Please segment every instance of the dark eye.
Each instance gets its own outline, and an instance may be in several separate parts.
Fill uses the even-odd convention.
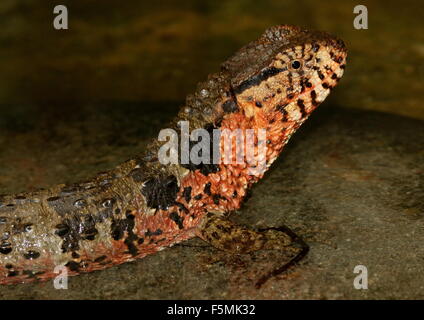
[[[301,63],[299,61],[295,60],[296,61],[293,61],[291,65],[293,69],[299,69],[301,67]]]

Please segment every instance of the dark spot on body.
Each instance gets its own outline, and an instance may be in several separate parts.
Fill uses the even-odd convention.
[[[204,176],[208,176],[211,173],[215,173],[219,171],[219,166],[216,164],[211,163],[207,164],[201,163],[199,165],[195,165],[194,170],[190,170],[193,171],[198,169]],[[184,168],[184,165],[183,166]]]
[[[3,254],[9,254],[12,250],[11,243],[7,242],[2,242],[0,245],[0,253]]]
[[[9,271],[7,276],[9,277],[13,277],[18,275],[19,273],[16,271]]]
[[[298,99],[297,102],[298,107],[299,105],[299,109],[302,115],[302,117],[306,117],[307,113],[306,111],[306,107],[303,100],[302,99]]]
[[[300,91],[302,94],[305,90],[305,85],[303,79],[300,83]]]
[[[222,107],[224,111],[224,112],[229,113],[237,112],[239,109],[237,103],[232,99],[230,99],[223,103]]]
[[[169,218],[177,224],[179,229],[183,229],[184,227],[183,222],[184,218],[179,216],[177,212],[172,212],[169,214]]]
[[[135,216],[132,214],[127,212],[126,219],[120,219],[112,221],[111,230],[111,235],[113,239],[117,241],[123,238],[126,232],[127,237],[125,238],[124,242],[128,249],[128,252],[133,256],[135,256],[139,253],[134,243],[138,238],[136,234],[135,234],[133,230],[135,226]]]
[[[124,234],[124,232],[120,229],[119,229],[114,225],[112,225],[112,229],[113,229],[111,233],[112,238],[117,241],[123,238]]]
[[[139,238],[137,242],[138,242],[139,246],[140,245],[144,243],[144,238]]]
[[[204,189],[204,193],[208,195],[209,196],[211,196],[211,182],[209,182],[205,184]]]
[[[189,203],[191,199],[191,195],[192,187],[190,186],[186,187],[185,187],[183,191],[183,194],[182,194],[186,202]]]
[[[174,205],[178,191],[178,184],[177,180],[175,176],[172,175],[167,177],[163,177],[153,178],[145,182],[145,183],[141,191],[146,198],[147,206],[151,208],[158,209],[167,210],[169,206]]]
[[[258,108],[262,108],[262,103],[258,101],[256,101],[255,104]]]
[[[182,203],[178,202],[176,202],[175,205],[179,208],[180,212],[189,213],[189,211]]]
[[[317,106],[318,104],[318,102],[316,100],[317,95],[315,91],[316,90],[312,90],[311,92],[311,96],[312,100],[311,101],[314,106]]]
[[[83,239],[90,240],[94,240],[95,236],[98,234],[98,230],[95,227],[95,222],[93,216],[89,215],[87,215],[84,220],[82,231],[82,233]]]
[[[278,112],[282,113],[286,112],[285,109],[287,105],[288,104],[281,104],[277,106],[276,109]]]
[[[231,232],[231,228],[229,228],[221,224],[217,224],[216,227],[217,228],[224,233],[229,233]]]
[[[333,59],[335,62],[340,64],[343,60],[343,57],[341,56],[337,56],[339,57],[334,57]]]
[[[160,235],[164,232],[161,229],[157,229],[157,230],[153,232],[148,229],[146,233],[145,231],[145,236],[148,237]]]
[[[29,260],[38,259],[36,258],[40,257],[40,253],[36,251],[32,250],[29,250],[29,251],[23,254],[24,258]]]
[[[14,268],[13,267],[13,265],[11,264],[7,264],[6,263],[5,268],[10,269]]]
[[[72,252],[71,257],[72,255],[72,258],[76,259],[80,257],[80,255],[76,252]]]
[[[213,238],[218,239],[220,238],[218,233],[216,232],[212,232],[212,234],[211,234]]]
[[[208,176],[209,174],[219,172],[219,165],[214,163],[214,156],[219,155],[219,149],[214,144],[214,130],[216,127],[213,123],[209,123],[204,126],[204,128],[209,134],[210,139],[208,147],[210,151],[206,159],[203,159],[202,154],[203,150],[199,150],[199,157],[203,160],[197,164],[192,162],[191,157],[188,159],[188,163],[184,163],[183,162],[180,156],[179,162],[181,166],[191,171],[199,170],[204,176]],[[189,140],[189,148],[188,152],[190,154],[194,146],[198,145],[199,141],[193,141]],[[219,135],[217,138],[219,139]]]
[[[83,215],[81,216],[73,216],[72,218],[64,219],[61,224],[56,225],[56,229],[55,234],[63,239],[62,246],[62,253],[68,252],[75,251],[79,250],[79,240],[94,240],[96,235],[98,231],[95,227],[95,220],[92,215]]]
[[[68,232],[69,234],[70,229],[68,225],[62,224],[58,224],[57,226],[56,224],[57,231],[56,229],[55,234],[61,237],[64,237]]]
[[[198,194],[195,196],[194,197],[195,200],[199,200],[202,199],[202,194]]]
[[[49,202],[56,201],[60,199],[60,197],[56,196],[52,197],[47,198],[48,203]]]
[[[131,219],[119,219],[117,220],[113,220],[111,226],[111,234],[113,239],[115,240],[119,240],[123,238],[125,233],[132,229],[134,226],[134,221]]]
[[[80,265],[78,262],[73,261],[70,261],[64,265],[69,268],[69,270],[77,272],[79,271]]]

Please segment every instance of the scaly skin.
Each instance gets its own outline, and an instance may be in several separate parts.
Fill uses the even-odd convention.
[[[0,284],[7,284],[49,279],[58,275],[54,271],[56,266],[67,266],[70,275],[97,270],[140,258],[197,235],[219,248],[234,252],[246,252],[266,247],[263,234],[257,237],[255,232],[244,232],[247,238],[252,237],[252,241],[241,240],[238,232],[229,233],[225,220],[219,216],[239,208],[248,189],[264,175],[249,175],[249,164],[216,164],[161,165],[157,157],[162,142],[154,140],[143,154],[106,173],[99,174],[90,181],[71,186],[59,185],[47,190],[0,197]],[[343,42],[325,33],[309,31],[292,26],[276,26],[268,30],[257,40],[244,47],[223,64],[220,72],[209,76],[207,81],[200,83],[195,94],[187,97],[186,103],[169,127],[178,131],[178,121],[189,120],[190,129],[267,129],[266,167],[275,160],[291,136],[326,97],[342,76],[346,61],[346,51]],[[238,240],[244,247],[236,244]]]

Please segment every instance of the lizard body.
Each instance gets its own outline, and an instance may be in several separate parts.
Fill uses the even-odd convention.
[[[272,249],[287,248],[294,243],[302,243],[290,230],[252,231],[230,223],[224,215],[239,208],[249,188],[263,176],[263,172],[253,175],[249,173],[249,163],[233,164],[196,163],[163,165],[158,160],[158,153],[163,143],[155,138],[144,153],[108,172],[99,174],[91,180],[73,185],[59,185],[35,192],[0,196],[0,284],[7,284],[50,279],[58,275],[53,270],[58,266],[66,266],[70,275],[98,270],[140,258],[187,239],[198,236],[220,249],[240,253],[267,248]],[[199,84],[195,93],[188,96],[185,104],[169,127],[178,131],[181,121],[188,121],[191,129],[203,128],[207,130],[265,129],[267,134],[265,159],[266,169],[275,160],[291,136],[326,97],[342,76],[346,61],[346,50],[342,41],[326,33],[304,30],[297,27],[284,25],[270,28],[257,40],[242,48],[223,64],[220,72],[210,75],[206,81]],[[303,250],[291,263],[298,261],[307,251]],[[272,272],[269,276],[279,273],[283,269]]]

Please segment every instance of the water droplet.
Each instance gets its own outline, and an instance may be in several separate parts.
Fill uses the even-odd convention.
[[[0,240],[8,240],[10,236],[10,233],[8,232],[4,232],[2,236],[1,235]]]
[[[86,202],[84,199],[79,199],[74,202],[74,206],[78,208],[82,208],[86,206],[87,203]]]
[[[102,206],[106,208],[108,208],[112,207],[115,201],[114,199],[106,199],[102,202]]]

